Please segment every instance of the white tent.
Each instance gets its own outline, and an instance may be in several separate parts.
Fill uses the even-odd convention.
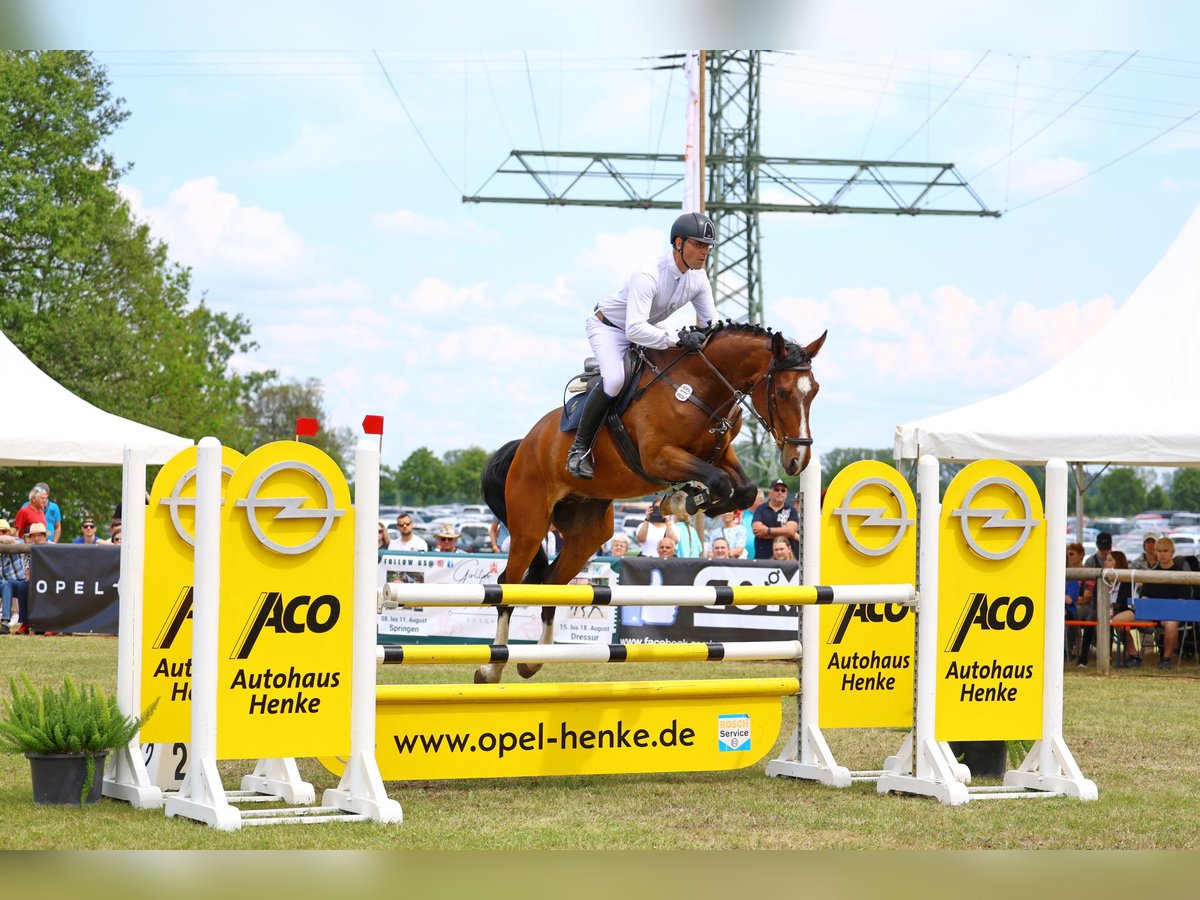
[[[10,386],[15,387],[14,400],[29,416],[21,421],[11,421],[0,433],[0,465],[60,466],[122,465],[124,446],[145,450],[148,464],[162,464],[194,442],[104,411],[76,396],[39,369],[4,335],[0,332],[0,366]]]
[[[946,460],[1004,459],[1029,465],[1057,457],[1072,462],[1135,465],[1200,466],[1200,421],[1192,411],[1191,387],[1200,383],[1200,209],[1199,205],[1163,258],[1111,318],[1097,333],[1046,372],[1007,393],[897,427],[895,437],[896,459],[912,459],[927,454]],[[1126,377],[1111,363],[1121,360],[1149,362],[1165,374],[1162,378]],[[1106,383],[1103,413],[1096,403],[1083,402],[1092,392],[1095,371],[1113,372]]]

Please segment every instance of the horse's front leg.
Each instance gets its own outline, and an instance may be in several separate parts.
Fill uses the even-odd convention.
[[[541,620],[542,626],[538,645],[552,645],[554,641],[554,631],[556,607],[552,606],[544,606],[541,610]],[[520,676],[527,679],[533,677],[542,667],[542,663],[518,663],[517,670]]]
[[[497,618],[496,632],[494,646],[507,646],[513,607],[501,605],[496,608]],[[503,661],[479,666],[474,674],[474,684],[496,684],[500,682],[504,666]]]
[[[737,511],[749,508],[754,501],[758,488],[744,470],[731,442],[717,461],[717,466],[729,476],[733,489],[728,497],[718,499],[714,496],[714,502],[706,511],[711,515],[719,515],[724,512]]]
[[[694,481],[704,484],[710,498],[704,507],[710,510],[716,505],[728,503],[735,491],[735,483],[729,472],[694,455],[683,448],[669,446],[661,449],[656,456],[652,466],[647,466],[648,473],[665,481],[676,482]],[[740,476],[746,478],[743,471]]]

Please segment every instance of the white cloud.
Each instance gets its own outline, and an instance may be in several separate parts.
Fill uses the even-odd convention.
[[[455,220],[423,216],[411,210],[401,209],[390,212],[381,212],[373,214],[371,218],[372,223],[383,232],[420,237],[438,237],[456,235],[477,239],[489,235],[473,219]]]
[[[284,284],[293,284],[312,278],[318,271],[316,255],[303,236],[289,227],[281,213],[242,204],[236,194],[220,190],[217,178],[210,176],[188,180],[171,192],[161,207],[146,206],[141,191],[124,185],[121,190],[136,216],[147,221],[155,235],[170,246],[172,258],[203,273],[207,280]]]

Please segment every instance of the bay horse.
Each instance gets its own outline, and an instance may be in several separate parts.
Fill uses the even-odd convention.
[[[636,460],[623,455],[608,423],[601,429],[594,446],[595,478],[586,481],[571,476],[564,465],[574,434],[560,430],[561,407],[545,414],[523,439],[511,441],[495,452],[485,468],[481,485],[487,504],[512,535],[506,567],[497,580],[503,583],[567,584],[613,533],[613,501],[676,488],[663,507],[665,512],[701,509],[713,515],[750,506],[758,489],[745,473],[733,447],[745,408],[756,418],[779,449],[779,461],[787,475],[798,476],[811,457],[810,406],[818,390],[811,363],[823,345],[827,332],[805,347],[786,339],[781,333],[744,323],[723,322],[710,326],[701,350],[635,348],[645,359],[634,400],[619,418],[636,449]],[[562,548],[552,563],[541,546],[552,522],[563,537]],[[499,606],[495,645],[507,645],[512,607]],[[543,607],[540,644],[552,644],[555,607]],[[481,666],[475,673],[476,683],[498,683],[503,662]],[[537,664],[518,664],[519,675],[529,678],[541,667]]]

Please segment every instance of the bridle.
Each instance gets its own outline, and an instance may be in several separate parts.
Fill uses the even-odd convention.
[[[761,375],[744,391],[735,388],[705,354],[703,349],[694,351],[729,392],[730,398],[713,409],[691,391],[685,399],[697,406],[709,416],[709,421],[715,423],[708,431],[718,437],[710,462],[715,461],[723,448],[723,440],[739,421],[743,409],[749,412],[759,423],[779,448],[789,445],[796,447],[810,447],[813,443],[812,437],[789,437],[780,434],[776,422],[778,406],[774,384],[775,376],[782,372],[812,372],[812,360],[798,348],[780,360],[773,358],[765,373]],[[647,367],[655,373],[655,378],[638,392],[643,394],[657,379],[663,379],[678,391],[682,388],[666,374],[691,353],[682,354],[664,369],[658,369],[640,347],[638,351]],[[767,413],[764,418],[753,406],[753,394],[765,380],[767,396]]]

